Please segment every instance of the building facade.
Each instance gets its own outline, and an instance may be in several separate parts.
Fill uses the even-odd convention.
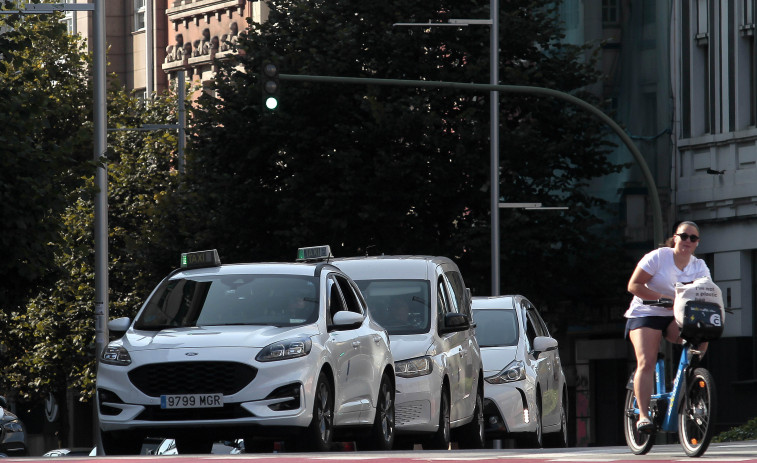
[[[717,433],[757,417],[757,406],[751,399],[757,391],[757,343],[755,339],[755,292],[757,277],[757,252],[751,238],[757,235],[757,61],[755,46],[755,0],[563,0],[559,16],[566,26],[566,41],[578,44],[592,41],[601,45],[600,68],[607,79],[593,90],[611,105],[605,109],[625,128],[643,155],[653,175],[662,205],[665,236],[669,236],[677,222],[693,219],[701,228],[702,238],[697,253],[709,265],[714,279],[723,291],[725,304],[733,313],[727,314],[724,336],[711,345],[703,364],[716,376],[718,408],[715,429]],[[629,343],[622,339],[625,306],[596,308],[596,323],[572,326],[560,348],[572,362],[568,367],[575,399],[574,420],[576,445],[624,445],[620,416],[626,381],[636,363]],[[591,189],[616,207],[632,262],[654,247],[649,191],[638,168],[634,166],[620,173],[597,180]],[[631,162],[629,153],[622,145],[613,155],[616,162]],[[666,354],[676,356],[676,351],[668,346]]]

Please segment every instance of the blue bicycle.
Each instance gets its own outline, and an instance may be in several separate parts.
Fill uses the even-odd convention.
[[[702,342],[717,339],[722,333],[721,307],[713,303],[689,301],[686,305],[687,321],[682,328],[681,336],[684,341],[676,375],[670,391],[666,379],[664,354],[658,354],[655,373],[655,385],[650,404],[650,417],[658,431],[678,434],[680,444],[688,457],[699,457],[706,451],[713,436],[713,420],[716,413],[716,398],[714,378],[708,370],[698,366],[701,356],[698,347]],[[623,426],[626,442],[633,454],[640,455],[648,453],[654,444],[655,433],[638,432],[636,424],[639,416],[639,410],[633,388],[634,372],[628,381],[623,417]],[[644,302],[644,304],[672,308],[673,302],[670,298]]]

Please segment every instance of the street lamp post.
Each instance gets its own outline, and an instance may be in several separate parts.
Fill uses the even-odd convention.
[[[491,241],[491,295],[499,295],[500,290],[499,233],[499,128],[499,93],[497,89],[493,89],[489,92],[490,96],[490,182],[491,186],[490,199]],[[449,19],[447,23],[395,23],[394,26],[419,26],[428,27],[451,26],[490,25],[490,86],[498,85],[499,79],[499,57],[498,18],[499,0],[490,0],[490,19]]]

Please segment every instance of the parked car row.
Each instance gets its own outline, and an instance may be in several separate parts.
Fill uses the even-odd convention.
[[[559,446],[567,443],[567,395],[556,343],[533,306],[523,297],[472,298],[456,265],[449,258],[422,256],[384,256],[334,259],[328,246],[299,249],[296,263],[222,264],[215,250],[182,254],[181,266],[160,282],[134,318],[113,319],[107,326],[115,339],[106,346],[99,361],[97,381],[97,407],[102,443],[106,454],[138,455],[146,436],[160,436],[174,440],[178,453],[209,453],[217,440],[240,439],[246,452],[269,452],[276,448],[322,451],[330,449],[335,441],[356,441],[358,450],[422,447],[447,450],[453,440],[462,448],[482,448],[488,440],[519,435],[532,437],[529,444],[541,446],[545,433]]]

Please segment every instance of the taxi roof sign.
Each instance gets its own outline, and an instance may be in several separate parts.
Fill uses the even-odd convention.
[[[218,253],[216,249],[201,251],[181,253],[181,269],[187,269],[209,267],[216,267],[221,265],[221,262]]]
[[[301,262],[326,260],[332,258],[333,258],[329,245],[321,245],[323,246],[304,247],[298,249],[297,257],[296,261]]]

